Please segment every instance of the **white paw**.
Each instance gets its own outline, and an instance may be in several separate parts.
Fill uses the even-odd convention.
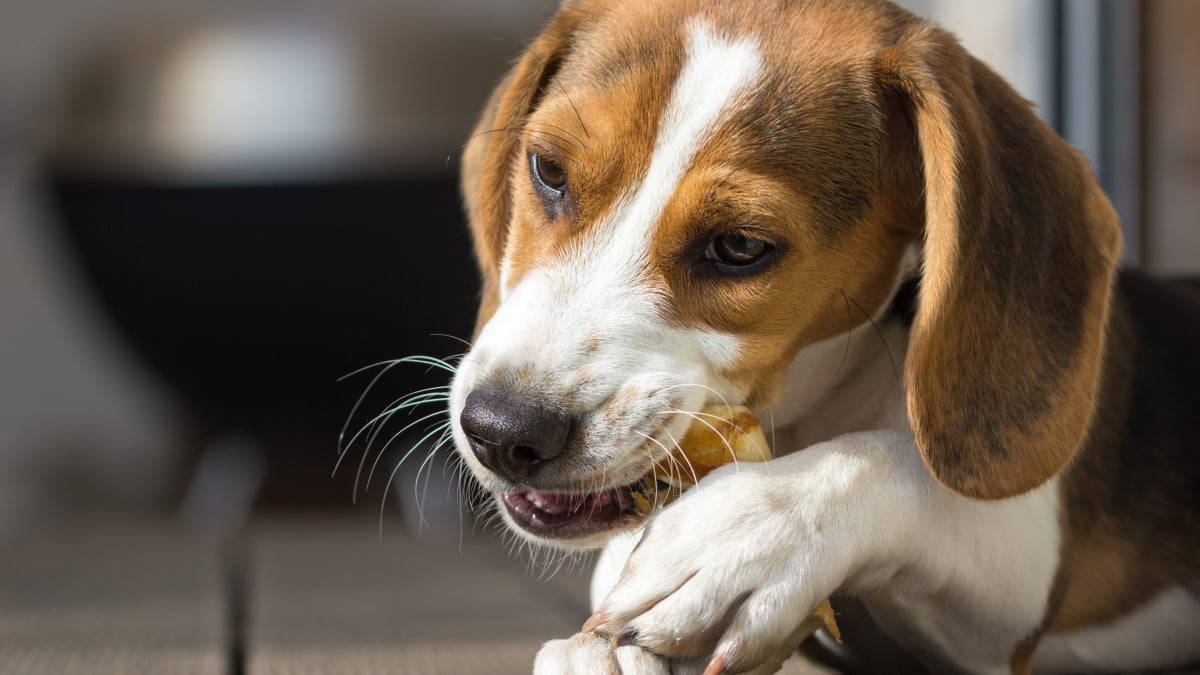
[[[870,464],[837,452],[838,445],[827,444],[767,463],[723,467],[652,520],[614,587],[587,626],[621,644],[629,644],[676,661],[706,660],[712,671],[743,672],[777,668],[796,645],[795,631],[819,602],[843,584],[860,559],[876,545],[867,541],[880,533],[870,522],[874,508],[867,508],[874,482]]]
[[[671,666],[667,660],[633,645],[628,645],[614,648],[612,641],[591,632],[577,634],[568,639],[556,640],[545,643],[537,655],[533,671],[535,675],[672,675]]]

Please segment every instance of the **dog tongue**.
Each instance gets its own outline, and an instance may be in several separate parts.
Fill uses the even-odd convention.
[[[552,493],[530,490],[523,495],[533,506],[542,511],[556,515],[579,511],[585,507],[596,508],[604,507],[612,501],[613,495],[611,490],[594,494],[582,495]]]

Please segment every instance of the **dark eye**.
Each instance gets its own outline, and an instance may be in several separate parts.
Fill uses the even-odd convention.
[[[554,161],[534,153],[530,153],[531,171],[536,182],[542,188],[561,195],[565,190],[567,183],[567,176],[563,168]]]
[[[741,268],[750,266],[765,258],[774,248],[770,243],[764,240],[737,233],[726,233],[718,236],[711,241],[705,251],[705,257],[725,266]]]

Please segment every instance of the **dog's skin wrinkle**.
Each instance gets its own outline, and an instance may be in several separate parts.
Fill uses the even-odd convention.
[[[1195,426],[1180,411],[1195,410],[1200,368],[1184,358],[1200,329],[1166,330],[1130,307],[1156,306],[1153,286],[1124,278],[1108,311],[1119,233],[1114,214],[1080,157],[1038,121],[1011,89],[947,35],[889,4],[873,2],[724,3],[575,0],[567,3],[487,106],[480,128],[557,129],[552,134],[490,134],[471,139],[464,160],[464,192],[485,283],[475,345],[454,381],[451,418],[472,386],[507,381],[585,419],[542,485],[597,489],[632,479],[683,435],[690,411],[719,400],[755,407],[780,457],[763,465],[721,469],[652,520],[619,583],[616,578],[628,549],[607,549],[593,584],[593,599],[608,618],[597,630],[641,636],[619,650],[587,633],[545,645],[537,672],[601,672],[617,661],[630,673],[702,668],[715,653],[734,669],[752,668],[818,599],[837,590],[857,594],[876,623],[935,672],[1051,672],[1105,666],[1106,645],[1130,644],[1120,663],[1149,667],[1200,655],[1149,646],[1130,637],[1166,630],[1200,609],[1193,594],[1176,592],[1197,578],[1195,464],[1186,460]],[[735,280],[691,271],[706,239],[730,227],[753,228],[778,246],[779,257],[757,274]],[[527,152],[539,149],[560,158],[568,173],[571,209],[550,212],[530,184]],[[519,488],[488,474],[464,451],[465,464],[496,495]],[[675,651],[660,640],[684,633],[733,612],[729,629],[691,632]],[[1148,358],[1142,344],[1170,345],[1174,367]],[[678,572],[692,580],[659,598],[655,589]],[[1178,301],[1166,310],[1195,318],[1200,308]],[[569,543],[600,546],[610,533]]]

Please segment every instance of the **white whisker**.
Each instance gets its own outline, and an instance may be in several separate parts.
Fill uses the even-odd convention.
[[[443,337],[451,339],[457,341],[461,343],[469,349],[473,347],[471,342],[460,337],[448,334],[442,333],[432,333],[431,336],[436,337]]]
[[[364,422],[347,441],[347,434],[366,400],[385,376],[398,365],[414,365],[426,367],[426,371],[439,370],[454,375],[458,368],[448,360],[424,355],[415,355],[396,359],[376,362],[354,370],[338,378],[339,382],[375,369],[379,369],[356,399],[338,435],[337,458],[332,471],[334,476],[354,445],[362,440],[363,450],[355,474],[352,499],[356,503],[364,469],[378,438],[396,414],[428,405],[438,405],[441,409],[408,423],[399,431],[391,435],[378,451],[367,475],[363,492],[368,491],[375,472],[383,456],[394,441],[416,425],[449,414],[445,407],[450,399],[450,385],[439,385],[420,389],[393,400],[380,412]],[[452,422],[447,420],[431,428],[400,457],[389,476],[380,507],[379,520],[379,535],[382,540],[383,526],[383,515],[391,485],[398,470],[413,453],[433,437],[441,434],[417,470],[415,480],[419,480],[422,471],[426,471],[426,488],[431,470],[429,463],[445,445]],[[424,521],[423,504],[418,503],[422,524]],[[464,355],[460,354],[448,358],[456,361]],[[463,530],[460,505],[460,538]]]
[[[438,433],[444,431],[444,427],[440,426],[424,436],[413,445],[401,458],[396,464],[390,473],[387,481],[383,490],[383,496],[381,499],[379,518],[380,524],[380,531],[382,532],[383,513],[387,502],[387,497],[391,492],[391,487],[398,472],[406,459],[419,448],[421,444]],[[449,420],[443,425],[450,425]],[[370,477],[367,478],[369,483]]]
[[[666,430],[669,438],[679,452],[679,455],[688,466],[688,473],[691,478],[692,484],[696,485],[696,492],[700,491],[700,478],[696,473],[696,467],[692,465],[688,453],[683,452],[683,446],[680,446],[678,438],[674,437],[670,430]],[[679,478],[683,478],[683,464],[679,464],[678,458],[672,454],[670,458],[674,463],[679,466]],[[726,441],[724,436],[721,436],[721,432],[713,429],[714,434],[718,435],[725,444],[726,447],[730,447],[730,452],[732,454],[734,450],[730,446],[730,442]],[[666,411],[666,414],[681,413],[685,411]],[[690,413],[683,413],[693,417]]]
[[[375,375],[357,399],[339,433],[337,449],[339,458],[344,454],[344,448],[343,441],[345,434],[361,405],[379,380],[398,363],[393,361],[374,364],[359,369],[338,379],[339,382],[347,378],[383,364],[388,364],[380,372]]]
[[[444,410],[437,411],[426,415],[411,422],[401,429],[393,434],[379,450],[368,474],[365,486],[364,492],[368,491],[375,470],[384,454],[393,442],[413,427],[429,420],[446,414]],[[430,434],[426,434],[405,453],[399,462],[403,462],[420,444],[430,437]],[[364,452],[364,462],[360,463],[355,480],[355,492],[357,488],[366,456]],[[438,431],[449,427],[450,421],[446,420]]]
[[[365,441],[364,458],[369,452],[379,434],[394,415],[404,410],[430,404],[443,403],[449,400],[448,393],[423,390],[395,400],[390,403],[385,410],[364,424],[345,446],[335,463],[333,474],[335,475],[343,460],[350,449],[362,434],[370,432]],[[449,389],[445,385],[433,389]],[[360,460],[360,471],[362,463]]]
[[[448,400],[449,385],[439,385],[417,391],[393,400],[378,414],[364,423],[350,440],[339,448],[339,454],[343,454],[348,451],[362,434],[375,423],[401,410],[426,404]],[[351,420],[347,419],[347,424],[343,428],[344,433]]]
[[[414,477],[413,495],[417,505],[419,527],[428,527],[425,518],[424,506],[432,473],[431,461],[443,447],[443,443],[450,431],[451,422],[447,421],[434,427],[432,433],[442,433],[435,442],[426,457],[419,466]],[[419,497],[416,488],[423,470],[426,474]]]

